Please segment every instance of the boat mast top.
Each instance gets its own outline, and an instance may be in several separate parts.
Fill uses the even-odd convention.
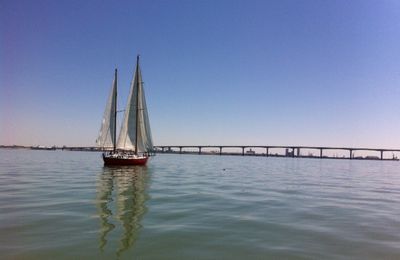
[[[140,73],[139,66],[139,59],[140,55],[137,55],[136,73],[137,86],[136,93],[136,122],[135,141],[135,154],[138,155],[138,142],[139,118],[138,119],[139,113],[139,90],[140,86],[139,71]]]

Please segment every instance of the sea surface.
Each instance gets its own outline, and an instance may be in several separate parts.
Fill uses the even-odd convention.
[[[0,149],[0,259],[354,259],[400,259],[400,163],[389,161],[365,161],[201,155],[158,155],[152,158],[147,167],[104,167],[99,152],[41,151]]]

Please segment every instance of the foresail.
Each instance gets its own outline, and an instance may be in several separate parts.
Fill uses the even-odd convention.
[[[104,113],[100,130],[99,135],[99,136],[96,141],[97,146],[103,149],[112,149],[114,145],[113,140],[113,138],[115,134],[115,119],[114,121],[116,98],[116,78],[114,78],[111,90],[106,106]]]
[[[141,145],[144,151],[149,152],[153,151],[153,144],[151,131],[148,113],[145,97],[145,94],[143,86],[141,88],[140,103],[141,101],[140,107],[142,108],[139,112],[141,118],[140,123],[140,136],[141,136],[140,140],[142,144]]]
[[[136,73],[135,74],[134,79],[131,84],[130,92],[128,97],[128,101],[126,107],[118,139],[117,145],[117,149],[124,150],[129,150],[134,151],[135,147],[134,142],[135,142],[136,128],[136,99],[137,83],[138,81]]]
[[[139,64],[138,62],[134,78],[132,82],[129,97],[122,124],[120,134],[118,139],[117,148],[121,150],[126,150],[135,151],[136,133],[136,128],[138,132],[137,139],[137,145],[138,153],[152,152],[153,146],[150,127],[147,109],[142,82],[142,78]],[[136,108],[138,108],[137,115],[138,115],[137,128],[136,127]]]

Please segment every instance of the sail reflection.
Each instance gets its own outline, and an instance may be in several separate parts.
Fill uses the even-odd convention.
[[[147,168],[139,166],[123,166],[119,167],[104,167],[102,172],[99,176],[97,187],[97,197],[96,201],[100,223],[99,249],[103,251],[107,245],[108,241],[116,238],[120,241],[116,250],[117,256],[132,246],[138,237],[138,233],[141,227],[140,222],[146,211],[145,201],[147,200],[146,188],[148,180]]]

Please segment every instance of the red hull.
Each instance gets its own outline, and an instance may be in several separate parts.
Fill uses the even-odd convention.
[[[104,165],[120,165],[118,166],[127,165],[146,165],[148,158],[149,157],[137,158],[116,158],[103,156]]]

